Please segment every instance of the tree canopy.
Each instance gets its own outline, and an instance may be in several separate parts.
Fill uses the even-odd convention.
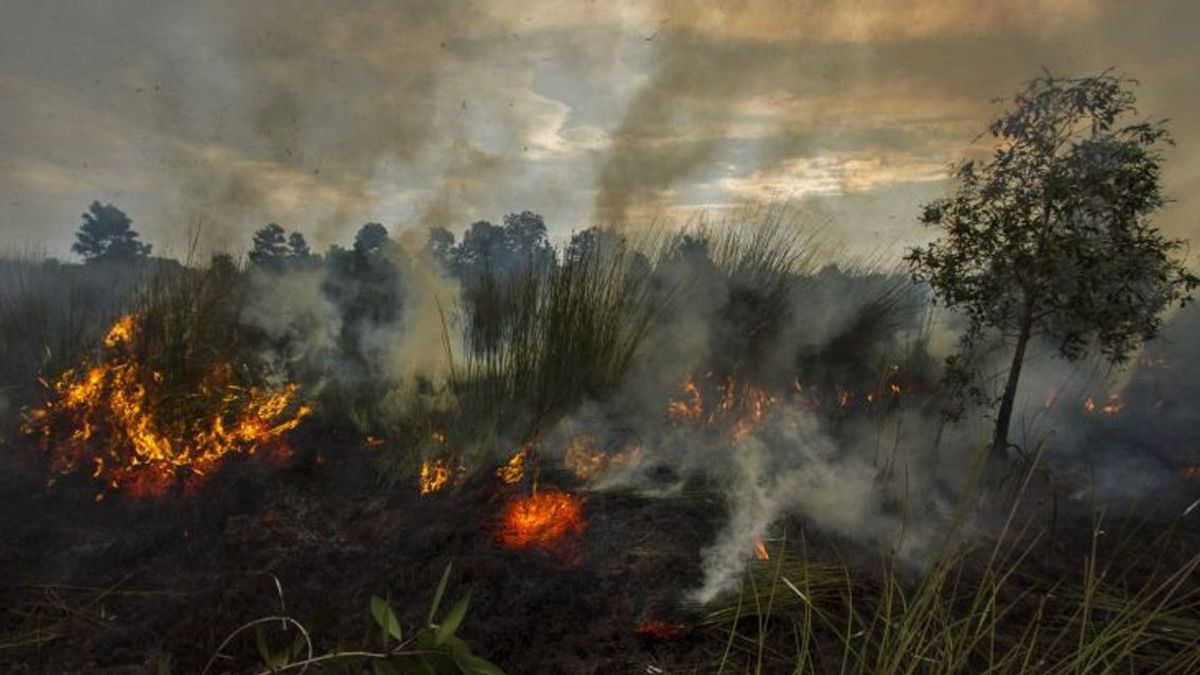
[[[965,352],[988,330],[997,331],[1014,345],[1014,356],[999,409],[992,456],[999,459],[1008,451],[1007,430],[1026,345],[1036,336],[1049,341],[1069,360],[1095,352],[1118,364],[1143,342],[1160,330],[1163,310],[1186,299],[1198,280],[1183,264],[1184,241],[1166,238],[1148,218],[1166,202],[1160,187],[1162,147],[1172,142],[1162,122],[1128,120],[1137,111],[1129,82],[1109,73],[1091,77],[1061,78],[1047,74],[1032,81],[1013,99],[1012,107],[988,127],[995,146],[988,161],[965,160],[953,170],[954,194],[925,204],[920,221],[941,231],[942,237],[927,246],[912,249],[906,257],[916,280],[929,283],[938,299],[966,315]],[[951,373],[962,368],[963,355],[951,359]]]
[[[128,262],[146,258],[151,250],[151,245],[141,242],[139,238],[139,233],[132,229],[132,220],[120,209],[110,204],[102,204],[98,201],[93,201],[86,213],[82,214],[83,222],[79,227],[76,234],[76,241],[72,246],[72,251],[82,256],[87,263],[100,262]]]
[[[309,245],[302,233],[295,231],[288,234],[283,227],[275,223],[270,223],[253,234],[253,247],[247,256],[251,263],[262,268],[278,271],[288,266],[309,260],[312,256]]]

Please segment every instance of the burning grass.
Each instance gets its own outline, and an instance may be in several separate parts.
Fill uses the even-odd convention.
[[[252,454],[266,446],[279,447],[284,433],[295,428],[311,410],[295,401],[298,387],[292,383],[272,390],[241,385],[231,362],[216,362],[194,390],[178,392],[161,372],[138,360],[139,317],[127,314],[114,323],[103,340],[104,349],[98,361],[67,370],[49,384],[50,399],[44,407],[31,410],[23,431],[38,437],[50,455],[52,472],[62,475],[84,470],[108,489],[140,496],[160,496],[181,480],[192,484],[212,473],[225,457],[232,454]]]

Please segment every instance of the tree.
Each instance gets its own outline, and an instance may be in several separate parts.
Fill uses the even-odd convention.
[[[430,228],[425,247],[426,253],[446,270],[452,270],[455,245],[455,235],[442,226],[435,226]]]
[[[371,222],[362,226],[356,234],[354,242],[354,250],[360,254],[366,254],[380,249],[386,245],[389,241],[389,236],[387,230],[382,224],[375,222]]]
[[[83,221],[76,234],[77,241],[72,246],[72,251],[82,256],[87,263],[100,262],[128,262],[146,258],[151,250],[151,245],[139,242],[139,234],[131,228],[132,220],[121,210],[111,204],[102,205],[97,201],[93,201],[86,213],[82,214]]]
[[[300,260],[306,259],[311,256],[311,250],[303,234],[297,231],[293,231],[288,237],[288,245],[290,257]]]
[[[288,234],[281,225],[270,223],[253,234],[253,248],[248,255],[250,262],[257,266],[276,271],[308,261],[313,257],[304,235],[296,230]]]
[[[515,265],[530,265],[539,267],[553,264],[555,260],[554,250],[549,241],[547,229],[542,216],[527,210],[519,213],[506,215],[504,219],[504,244],[510,257]]]
[[[287,241],[284,228],[275,223],[270,223],[253,234],[253,248],[248,255],[250,263],[261,266],[276,267],[281,266],[283,259],[287,257],[288,253]]]
[[[1199,280],[1183,264],[1185,242],[1165,238],[1148,220],[1166,201],[1160,191],[1161,147],[1171,142],[1162,122],[1128,121],[1136,103],[1126,81],[1107,72],[1090,78],[1060,78],[1047,74],[1028,83],[1010,109],[988,127],[996,146],[987,162],[966,161],[955,167],[953,195],[925,204],[920,221],[942,231],[942,239],[910,251],[906,258],[916,281],[929,283],[939,301],[964,313],[967,325],[962,352],[948,360],[949,373],[962,372],[964,357],[985,333],[997,330],[1014,349],[996,418],[989,459],[993,466],[1007,460],[1008,434],[1021,369],[1029,342],[1038,337],[1051,342],[1062,356],[1073,361],[1095,351],[1116,365],[1123,362],[1143,341],[1153,338],[1160,328],[1162,312],[1174,303],[1185,304]]]

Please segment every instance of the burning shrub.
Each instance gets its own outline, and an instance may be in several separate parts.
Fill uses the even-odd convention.
[[[52,400],[31,412],[24,431],[39,436],[51,454],[52,472],[64,475],[88,467],[92,476],[113,490],[124,490],[137,495],[161,495],[181,478],[194,479],[209,475],[226,455],[238,453],[251,454],[266,444],[278,443],[283,433],[296,427],[310,409],[295,403],[297,385],[291,384],[272,389],[244,386],[234,365],[226,360],[213,364],[194,388],[182,389],[162,372],[139,359],[140,325],[136,315],[125,315],[113,325],[104,339],[104,350],[96,362],[69,369],[48,385]]]

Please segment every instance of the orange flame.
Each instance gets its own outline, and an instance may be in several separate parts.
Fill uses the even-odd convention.
[[[769,552],[763,540],[759,539],[755,541],[755,549],[757,557],[760,560],[765,561],[770,559]]]
[[[1083,408],[1084,412],[1089,414],[1098,411],[1102,414],[1110,416],[1118,413],[1123,409],[1124,405],[1118,394],[1110,394],[1108,400],[1102,405],[1098,404],[1091,395],[1087,396],[1083,404]]]
[[[279,442],[283,433],[293,430],[310,411],[309,407],[293,403],[299,388],[294,383],[269,391],[238,386],[231,363],[220,362],[205,377],[195,392],[171,398],[172,408],[166,407],[167,397],[154,395],[165,378],[132,358],[137,331],[134,315],[125,315],[112,326],[102,342],[107,350],[95,367],[65,370],[50,386],[52,400],[43,408],[32,411],[23,431],[42,437],[43,444],[52,451],[52,470],[58,474],[71,473],[89,464],[92,476],[114,490],[125,490],[135,495],[161,496],[181,478],[199,479],[211,473],[226,455],[239,453],[252,454],[262,446]]]
[[[563,458],[564,464],[575,476],[582,480],[590,480],[604,471],[610,462],[608,455],[601,450],[597,448],[598,443],[594,437],[586,435],[579,435],[572,438],[569,442]]]
[[[706,412],[703,395],[694,377],[690,375],[684,384],[683,398],[668,402],[667,419],[673,422],[689,422],[713,426],[729,424],[731,435],[736,441],[748,437],[762,421],[769,407],[775,403],[775,398],[760,388],[731,376],[721,385],[719,401],[712,410]],[[800,386],[798,378],[795,386]]]
[[[466,469],[460,464],[456,465],[445,459],[427,459],[422,462],[419,479],[419,494],[425,496],[438,492],[448,485],[452,477],[457,474],[461,474]]]
[[[532,439],[521,446],[509,459],[506,464],[496,469],[496,475],[506,484],[512,485],[518,483],[524,478],[527,460],[533,449],[537,439]]]
[[[687,421],[701,421],[704,416],[703,398],[693,376],[689,376],[684,385],[684,399],[675,400],[668,403],[667,413],[668,419],[678,422]]]
[[[528,497],[515,499],[508,504],[502,516],[502,525],[498,535],[500,543],[506,548],[519,549],[534,547],[549,550],[554,548],[569,535],[582,535],[585,528],[582,512],[582,499],[559,491],[544,491]]]

